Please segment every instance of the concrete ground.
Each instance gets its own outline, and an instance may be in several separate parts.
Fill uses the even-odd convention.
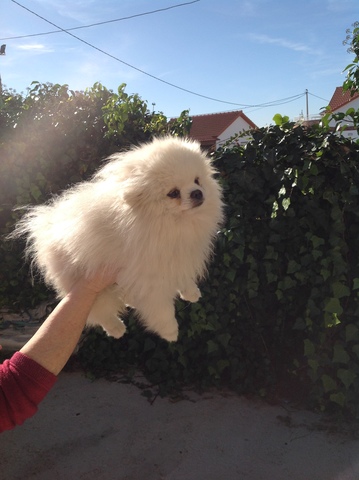
[[[222,480],[359,480],[359,441],[342,434],[328,432],[319,416],[309,412],[295,410],[287,406],[272,406],[260,401],[212,391],[201,396],[189,391],[187,399],[175,402],[168,398],[156,398],[152,404],[141,394],[141,390],[132,385],[107,381],[103,379],[92,382],[79,372],[61,374],[54,388],[40,406],[38,413],[23,425],[0,435],[0,479],[6,480]]]

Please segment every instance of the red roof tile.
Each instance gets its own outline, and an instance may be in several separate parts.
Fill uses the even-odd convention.
[[[249,126],[249,128],[258,128],[242,111],[230,111],[232,112],[214,113],[215,114],[197,115],[191,116],[192,120],[192,124],[190,134],[191,137],[201,142],[215,142],[219,135],[225,131],[237,118],[241,117]]]
[[[353,97],[350,95],[350,91],[343,91],[343,87],[336,87],[335,91],[329,103],[330,108],[332,112],[340,108],[354,99],[358,97],[359,97],[359,92],[354,93]]]

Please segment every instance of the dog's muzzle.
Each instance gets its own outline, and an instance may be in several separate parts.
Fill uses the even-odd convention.
[[[201,190],[198,189],[191,192],[190,196],[192,204],[192,207],[198,207],[203,204],[204,200],[204,198],[203,194]]]

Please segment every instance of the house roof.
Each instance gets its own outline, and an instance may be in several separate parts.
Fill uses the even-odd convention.
[[[215,142],[220,135],[222,133],[236,120],[240,117],[248,124],[249,128],[258,128],[241,110],[239,111],[235,111],[191,116],[192,120],[190,135],[193,139],[197,140],[202,143]]]
[[[359,92],[355,92],[351,97],[350,92],[351,91],[343,91],[343,87],[336,87],[335,91],[329,103],[329,106],[332,112],[340,108],[354,99],[355,99],[359,96]]]

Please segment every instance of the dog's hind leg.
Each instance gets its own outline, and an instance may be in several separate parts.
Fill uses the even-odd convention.
[[[178,324],[175,315],[175,311],[173,303],[173,299],[151,298],[151,301],[147,302],[143,299],[139,302],[136,302],[136,309],[140,315],[141,323],[147,328],[169,342],[176,341],[178,338]]]
[[[119,295],[119,292],[116,286],[111,286],[103,291],[97,298],[87,320],[87,325],[100,325],[105,330],[108,335],[116,338],[120,338],[124,335],[126,328],[122,321],[118,316],[120,312],[124,310],[125,306]]]

